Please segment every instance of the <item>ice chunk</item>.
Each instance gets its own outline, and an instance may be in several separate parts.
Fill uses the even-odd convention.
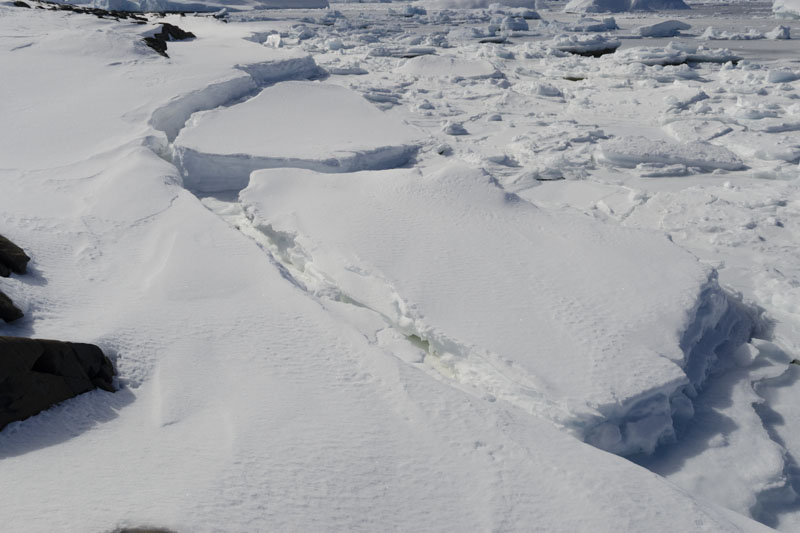
[[[773,11],[778,17],[789,18],[800,18],[800,0],[774,0],[773,7]]]
[[[600,160],[616,166],[631,168],[643,163],[666,165],[684,165],[709,171],[714,169],[739,170],[745,168],[741,160],[734,154],[726,148],[703,142],[684,143],[677,143],[659,140],[654,140],[643,137],[624,136],[608,140],[601,143],[599,156]]]
[[[687,30],[691,28],[691,25],[677,20],[670,20],[643,26],[637,28],[636,33],[643,37],[673,37],[679,35],[681,30]]]
[[[421,133],[413,128],[390,118],[356,93],[340,86],[311,82],[286,82],[267,88],[255,97],[241,104],[194,115],[174,142],[175,157],[181,169],[187,187],[203,191],[236,190],[245,187],[250,172],[254,169],[293,166],[331,172],[346,172],[355,170],[389,168],[403,164],[416,152]]]
[[[557,50],[577,55],[596,57],[614,52],[621,45],[621,41],[602,35],[594,35],[582,34],[580,35],[560,35],[555,37],[552,42],[552,47]]]
[[[591,13],[614,12],[641,11],[651,11],[672,10],[689,9],[689,6],[682,0],[570,0],[564,8],[564,12]]]
[[[479,59],[465,59],[449,56],[438,56],[427,55],[408,59],[397,71],[409,75],[427,78],[456,77],[480,79],[481,78],[497,78],[502,76],[499,70],[487,60]]]

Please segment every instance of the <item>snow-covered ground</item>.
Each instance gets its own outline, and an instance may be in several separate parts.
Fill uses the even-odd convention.
[[[88,393],[0,431],[0,529],[11,532],[98,531],[149,525],[179,531],[755,531],[800,529],[800,382],[800,237],[800,104],[799,21],[775,17],[770,3],[693,4],[686,10],[583,15],[564,12],[565,3],[517,2],[511,7],[434,2],[334,5],[335,9],[276,9],[282,3],[214,3],[215,15],[146,15],[148,23],[53,9],[51,4],[0,4],[0,231],[32,256],[28,276],[0,279],[0,287],[25,313],[25,319],[0,326],[0,334],[97,343],[114,359],[119,391]],[[141,41],[166,21],[197,36],[169,43],[164,58]],[[111,9],[173,9],[175,2],[107,3]]]

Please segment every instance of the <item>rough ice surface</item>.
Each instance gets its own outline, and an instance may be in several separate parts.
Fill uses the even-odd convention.
[[[404,165],[416,152],[421,134],[409,126],[389,118],[356,93],[339,86],[313,82],[286,82],[266,89],[253,98],[234,106],[197,114],[175,140],[175,158],[184,176],[184,184],[191,189],[203,191],[238,190],[246,186],[250,172],[259,168],[298,167],[333,172],[351,172],[356,170],[390,168]]]

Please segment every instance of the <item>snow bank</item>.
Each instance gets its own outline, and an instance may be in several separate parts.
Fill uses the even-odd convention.
[[[508,401],[572,429],[593,444],[616,453],[652,452],[658,443],[673,438],[673,415],[691,417],[691,398],[718,357],[725,357],[749,336],[751,324],[741,310],[732,305],[697,261],[662,237],[597,223],[578,215],[545,212],[500,189],[482,172],[455,165],[420,174],[416,169],[329,175],[296,169],[257,171],[240,198],[254,224],[277,243],[279,256],[302,276],[321,278],[334,285],[344,299],[373,310],[399,330],[430,343],[430,363],[459,383]],[[578,260],[577,252],[592,256],[591,263]]]
[[[195,114],[173,143],[175,159],[181,169],[187,188],[203,191],[238,190],[246,186],[250,172],[259,168],[298,167],[330,172],[351,172],[356,170],[391,168],[406,163],[417,150],[420,134],[409,126],[390,118],[356,93],[340,86],[311,82],[285,82],[266,89],[252,99],[231,107]]]
[[[773,7],[773,11],[778,17],[785,18],[800,18],[800,0],[774,0]]]
[[[636,29],[637,34],[642,37],[673,37],[679,35],[681,30],[687,30],[691,28],[691,25],[677,20],[670,20],[643,26]]]
[[[651,11],[674,10],[689,9],[689,6],[682,0],[570,0],[564,8],[564,12],[589,13],[617,12],[638,11]]]
[[[683,165],[687,167],[696,167],[706,171],[718,169],[731,170],[740,170],[745,168],[741,160],[726,148],[702,142],[698,142],[682,144],[665,141],[648,139],[644,137],[623,136],[601,142],[599,156],[600,160],[609,164],[626,168],[633,168],[640,164],[661,165]]]

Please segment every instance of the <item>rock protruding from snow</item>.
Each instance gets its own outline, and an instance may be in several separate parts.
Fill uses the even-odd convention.
[[[79,0],[75,3],[85,3],[100,8],[112,11],[139,12],[214,12],[229,8],[235,10],[264,9],[323,9],[329,7],[328,0],[199,0],[195,1],[187,0],[95,0],[85,1]]]
[[[0,383],[0,429],[12,422],[25,419],[38,413],[57,403],[97,388],[112,392],[114,370],[112,364],[99,347],[89,344],[11,337],[0,337],[0,376],[4,377]]]
[[[374,310],[405,334],[423,339],[431,345],[432,364],[462,384],[510,402],[564,425],[595,445],[619,453],[652,452],[658,443],[674,438],[673,416],[691,417],[691,398],[718,357],[723,358],[750,335],[750,320],[728,301],[705,267],[664,237],[604,224],[574,214],[546,212],[499,188],[483,172],[454,164],[423,175],[415,169],[328,175],[297,169],[256,171],[240,198],[256,227],[276,241],[280,255],[291,267],[334,283],[345,299]]]
[[[668,37],[674,37],[680,34],[680,31],[690,29],[692,25],[676,20],[669,20],[653,24],[642,26],[637,28],[636,32],[639,36],[646,37],[657,37],[661,38]]]
[[[240,190],[246,186],[251,172],[257,169],[281,167],[307,168],[325,172],[349,172],[367,169],[385,169],[403,165],[416,153],[422,134],[410,126],[389,117],[358,94],[341,86],[310,82],[286,82],[267,88],[257,96],[241,104],[194,115],[174,143],[175,156],[187,187],[201,191]]]
[[[624,136],[608,140],[601,143],[600,152],[600,160],[612,165],[627,168],[633,168],[639,165],[682,165],[688,167],[694,167],[707,171],[719,169],[733,171],[745,168],[741,160],[733,153],[725,147],[713,145],[705,142],[679,143],[657,140],[634,136]]]
[[[17,274],[25,274],[30,257],[24,251],[24,250],[5,237],[0,234],[0,276],[7,277],[13,272]]]
[[[570,0],[564,8],[564,12],[591,13],[617,12],[640,11],[653,11],[689,9],[689,6],[682,0]]]
[[[0,320],[7,322],[11,322],[20,318],[23,316],[22,310],[16,307],[11,299],[0,290]]]

